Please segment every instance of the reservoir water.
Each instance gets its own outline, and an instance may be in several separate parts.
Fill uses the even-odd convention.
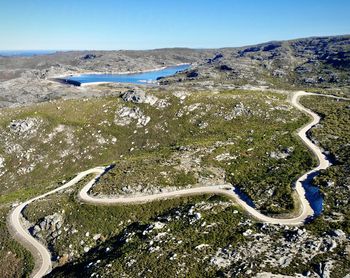
[[[187,70],[190,66],[190,64],[186,64],[182,65],[169,67],[159,70],[149,71],[140,73],[120,74],[86,74],[66,77],[65,79],[66,83],[70,83],[76,85],[87,83],[104,82],[115,82],[141,84],[151,84],[156,82],[158,78],[163,77],[171,76],[180,71]]]

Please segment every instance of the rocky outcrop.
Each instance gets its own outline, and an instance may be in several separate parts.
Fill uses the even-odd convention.
[[[63,222],[63,217],[62,215],[58,213],[54,213],[53,215],[49,215],[47,216],[36,224],[31,230],[32,235],[40,239],[44,238],[43,237],[43,233],[47,233],[47,236],[45,237],[47,241],[51,241],[56,239],[62,232],[61,230]]]
[[[115,124],[120,126],[124,126],[129,125],[134,119],[136,122],[136,126],[139,127],[143,127],[147,125],[151,119],[149,116],[147,116],[143,113],[139,107],[123,107],[118,110],[117,110],[114,122]]]
[[[321,238],[315,236],[303,228],[293,227],[286,227],[282,229],[278,227],[273,227],[268,224],[262,224],[260,228],[255,233],[252,229],[248,229],[241,234],[248,239],[244,244],[235,247],[221,248],[217,249],[216,253],[211,256],[210,263],[220,268],[226,268],[234,265],[239,262],[241,263],[249,260],[253,264],[261,266],[267,266],[274,269],[279,268],[284,269],[293,264],[293,260],[297,256],[299,261],[306,264],[313,257],[319,254],[325,254],[333,251],[337,246],[342,244],[346,241],[346,237],[333,237],[329,235],[325,235]],[[307,277],[332,277],[331,272],[333,269],[333,262],[330,260],[316,264],[313,270],[311,268]],[[281,231],[281,236],[277,239],[272,237],[276,231]],[[270,274],[269,276],[255,276],[258,277],[283,277]],[[295,277],[306,277],[299,274]],[[259,259],[253,262],[252,259]]]
[[[321,278],[331,278],[331,272],[333,264],[333,262],[329,261],[328,262],[320,263],[318,264],[317,268],[317,272]]]
[[[201,82],[217,80],[222,84],[225,81],[233,85],[240,86],[243,84],[248,84],[256,86],[267,85],[280,88],[282,84],[288,86],[300,85],[306,87],[321,87],[339,85],[348,86],[350,78],[350,54],[349,50],[350,40],[350,36],[338,36],[334,37],[327,37],[309,38],[279,42],[271,42],[245,47],[220,49],[220,55],[205,60],[200,64],[192,66],[192,70],[187,72],[187,78],[181,79],[181,82],[187,81],[191,81],[200,76]],[[178,77],[167,78],[168,83],[180,81]]]
[[[86,60],[95,59],[97,56],[95,54],[87,54],[81,58],[84,60]]]
[[[195,78],[199,76],[199,75],[198,71],[194,70],[193,70],[189,72],[188,72],[186,76],[189,78]]]
[[[233,69],[233,68],[227,65],[221,65],[220,67],[219,65],[219,70],[222,71],[232,71]]]
[[[19,120],[15,120],[11,121],[10,125],[8,126],[11,132],[14,133],[18,135],[28,134],[32,134],[36,132],[41,122],[41,120],[37,118],[25,118],[27,119]]]
[[[219,53],[217,54],[212,58],[208,59],[208,62],[209,64],[214,63],[219,61],[224,57],[223,54]]]
[[[234,106],[232,110],[227,113],[222,112],[218,113],[218,116],[220,116],[224,117],[225,120],[229,121],[241,116],[248,116],[253,114],[253,112],[250,108],[246,106],[241,102]]]
[[[289,147],[281,151],[272,151],[270,154],[270,158],[276,159],[277,160],[281,159],[285,159],[291,155],[294,150],[294,148],[293,147]]]
[[[145,91],[138,89],[136,90],[134,89],[122,93],[121,98],[126,102],[130,102],[139,104],[140,103],[146,103],[152,105],[154,105],[157,101],[158,100],[155,96],[148,94],[147,95]]]

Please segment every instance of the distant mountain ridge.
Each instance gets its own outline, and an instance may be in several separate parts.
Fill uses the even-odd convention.
[[[58,52],[54,50],[0,50],[0,56],[7,57],[30,57],[38,55],[43,55],[52,54],[56,52]]]
[[[212,49],[168,48],[163,49],[143,50],[93,51],[76,51],[58,52],[48,55],[40,55],[29,57],[0,57],[0,82],[17,78],[17,82],[22,83],[18,78],[31,79],[46,79],[59,75],[75,74],[85,72],[109,73],[142,71],[184,63],[192,63],[191,68],[184,73],[171,77],[162,79],[161,84],[165,85],[180,82],[201,82],[208,81],[236,86],[248,84],[255,86],[264,86],[272,88],[297,89],[342,87],[349,91],[350,81],[350,35],[342,36],[315,37],[281,41],[274,41],[248,46],[228,48]]]
[[[243,84],[248,83],[254,85],[282,86],[293,87],[297,86],[307,87],[314,86],[312,87],[346,86],[350,85],[350,35],[345,36],[323,37],[308,38],[286,41],[274,41],[250,46],[234,48],[226,48],[218,49],[214,55],[198,65],[196,69],[195,79],[210,79],[226,81],[236,84]],[[192,79],[193,76],[186,76]]]

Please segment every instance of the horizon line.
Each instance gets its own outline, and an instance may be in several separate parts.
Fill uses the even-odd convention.
[[[61,52],[70,52],[77,51],[81,52],[86,51],[148,51],[152,50],[171,49],[182,49],[205,50],[216,49],[233,48],[237,48],[250,46],[273,42],[284,42],[305,39],[319,38],[336,37],[343,37],[350,36],[350,33],[346,34],[324,35],[316,35],[304,37],[300,37],[287,39],[274,39],[257,43],[245,44],[237,46],[233,46],[209,47],[200,47],[178,46],[174,46],[154,48],[143,48],[145,49],[132,48],[98,49],[64,49],[66,48],[60,49],[39,49],[41,48],[35,49],[0,49],[0,52],[19,52],[30,51]]]

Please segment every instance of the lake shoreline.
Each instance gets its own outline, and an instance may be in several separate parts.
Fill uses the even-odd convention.
[[[186,66],[190,67],[192,63],[181,63],[174,65],[161,67],[159,68],[154,68],[149,70],[122,72],[110,72],[106,73],[98,72],[91,72],[87,71],[76,73],[55,76],[48,79],[54,82],[58,82],[65,85],[72,85],[78,87],[84,87],[93,85],[97,85],[113,83],[133,84],[142,85],[155,85],[159,84],[156,79],[151,82],[131,82],[133,81],[128,82],[120,81],[121,82],[115,81],[100,81],[82,82],[75,80],[69,78],[76,77],[87,75],[97,75],[95,76],[104,75],[115,75],[117,76],[130,75],[149,73],[155,72],[177,67]]]
[[[156,68],[144,70],[134,71],[128,71],[124,72],[118,71],[104,71],[106,72],[98,71],[80,71],[76,73],[71,73],[58,75],[52,76],[51,75],[50,79],[65,79],[65,80],[72,76],[93,75],[95,74],[98,75],[106,74],[111,75],[125,75],[138,74],[163,70],[169,68],[183,66],[187,65],[191,67],[191,63],[180,63],[178,64],[172,65]]]

